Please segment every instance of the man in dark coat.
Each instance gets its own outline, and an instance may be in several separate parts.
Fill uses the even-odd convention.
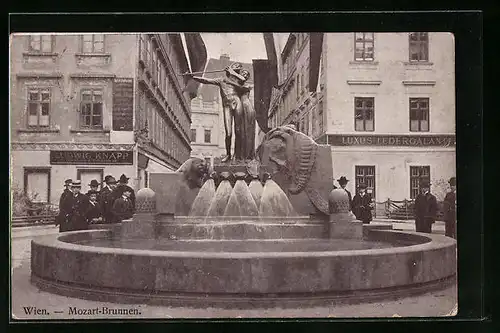
[[[116,187],[116,181],[114,177],[109,175],[105,177],[105,181],[106,185],[104,187],[100,192],[99,200],[102,212],[103,219],[104,223],[113,223],[114,217],[113,219],[113,214],[112,210],[114,199],[114,194],[113,192]]]
[[[89,198],[89,207],[86,215],[88,223],[89,224],[101,223],[102,221],[102,213],[100,204],[97,199],[98,195],[98,191],[90,191],[86,193]]]
[[[446,195],[443,202],[444,217],[445,225],[445,235],[456,239],[456,177],[452,177],[449,181],[450,187],[450,191]]]
[[[55,223],[56,226],[61,226],[65,218],[66,214],[64,210],[63,209],[63,203],[66,197],[72,194],[71,187],[72,183],[72,179],[66,179],[65,182],[64,186],[65,188],[63,192],[60,197],[59,204],[59,214],[56,216]]]
[[[361,221],[365,224],[369,224],[372,219],[372,211],[371,211],[374,206],[373,201],[370,194],[365,192],[367,187],[365,184],[360,184],[358,189],[358,193],[354,197],[352,201],[352,206],[353,212],[356,217],[356,219]]]
[[[349,181],[345,176],[342,176],[337,180],[342,189],[344,189],[346,192],[348,196],[349,200],[349,211],[352,211],[352,197],[350,191],[349,192],[346,188],[346,186]]]
[[[81,187],[81,181],[76,181],[72,183],[72,195],[68,195],[64,200],[63,205],[66,213],[66,217],[64,222],[64,226],[61,225],[60,231],[69,231],[84,230],[88,228],[88,222],[87,224],[86,214],[88,210],[89,200],[84,194],[80,193]]]
[[[99,198],[99,189],[98,191],[99,186],[99,182],[95,179],[93,179],[89,184],[90,190],[85,194],[88,196],[91,194],[89,193],[93,193],[97,194],[97,198]]]
[[[115,199],[122,197],[123,189],[125,188],[130,191],[131,195],[130,193],[129,199],[132,205],[132,208],[135,212],[135,193],[133,189],[128,185],[128,180],[131,179],[125,176],[127,175],[123,174],[122,174],[119,179],[117,186],[115,190]]]
[[[132,203],[130,199],[131,191],[128,187],[123,186],[117,188],[117,193],[120,194],[120,197],[115,199],[113,206],[113,210],[115,221],[113,222],[118,223],[126,219],[132,218],[134,213]]]
[[[420,187],[422,192],[416,197],[415,202],[415,215],[416,231],[418,232],[431,233],[432,229],[432,225],[435,221],[438,209],[436,197],[430,193],[430,185],[431,185],[429,181],[425,180],[421,182]]]

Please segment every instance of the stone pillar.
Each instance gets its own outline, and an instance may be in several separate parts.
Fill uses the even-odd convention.
[[[154,191],[149,188],[141,188],[136,195],[136,212],[132,219],[122,221],[121,234],[122,238],[134,238],[153,239],[157,237],[156,226],[156,218],[157,214],[156,205],[156,196]]]
[[[329,214],[330,212],[329,235],[331,239],[363,239],[363,226],[361,221],[356,221],[349,212],[349,199],[346,191],[342,189],[333,189],[329,196]]]

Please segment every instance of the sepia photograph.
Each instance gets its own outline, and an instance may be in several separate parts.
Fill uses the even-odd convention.
[[[10,35],[10,269],[11,318],[17,320],[62,320],[200,318],[366,318],[453,317],[458,313],[457,281],[456,152],[455,39],[450,32],[352,32],[282,32],[16,33]]]

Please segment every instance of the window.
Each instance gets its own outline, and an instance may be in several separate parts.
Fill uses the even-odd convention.
[[[374,61],[374,33],[355,33],[355,61]]]
[[[83,35],[81,38],[81,52],[84,53],[104,53],[104,34],[89,34],[87,35]]]
[[[367,192],[371,194],[372,198],[375,198],[375,166],[355,166],[355,170],[356,176],[355,180],[356,190],[360,184],[366,184],[367,188]]]
[[[29,168],[25,167],[24,170],[24,192],[33,202],[38,203],[50,203],[50,168],[39,168],[37,167]]]
[[[35,36],[29,36],[29,51],[32,52],[50,53],[53,52],[54,44],[54,40],[55,40],[54,36],[48,35],[37,35]]]
[[[429,131],[429,98],[410,98],[410,131]]]
[[[423,179],[429,181],[430,179],[430,166],[410,166],[410,197],[411,199],[415,199],[420,192],[420,183]]]
[[[196,137],[196,129],[191,129],[191,142],[196,142],[197,138]]]
[[[143,34],[141,34],[140,37],[140,58],[143,62],[145,66],[148,66],[149,64],[149,39],[147,35]]]
[[[409,58],[410,62],[423,62],[428,61],[428,33],[424,32],[414,32],[409,34]]]
[[[51,103],[51,96],[50,89],[28,89],[28,127],[49,127],[49,118]]]
[[[151,69],[151,73],[152,77],[156,82],[157,76],[156,78],[157,66],[157,53],[154,51],[152,51],[152,56]]]
[[[298,100],[300,96],[301,80],[300,81],[301,77],[299,72],[296,77],[296,83],[295,81],[296,89],[296,99]]]
[[[82,90],[81,97],[81,121],[80,126],[84,128],[99,129],[103,127],[103,101],[102,90],[92,89],[86,89]]]
[[[355,97],[355,131],[374,131],[374,97]]]
[[[104,170],[102,169],[77,169],[77,179],[82,181],[81,182],[82,187],[80,192],[85,193],[89,190],[90,190],[90,186],[89,185],[91,181],[95,179],[96,180],[101,184],[103,179]]]
[[[304,73],[304,66],[302,66],[301,69],[301,80],[300,78],[301,86],[301,93],[305,92],[304,91],[305,86]]]
[[[204,142],[206,143],[210,143],[211,141],[211,130],[209,129],[205,129],[204,132]]]

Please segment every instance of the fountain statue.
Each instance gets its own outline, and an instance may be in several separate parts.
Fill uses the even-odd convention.
[[[227,78],[209,81],[220,86],[226,124],[231,123],[230,116],[235,117],[237,143],[233,161],[227,144],[227,157],[215,163],[211,173],[203,160],[191,157],[175,173],[150,173],[149,187],[138,191],[136,197],[136,212],[132,219],[104,229],[65,233],[34,240],[32,244],[31,271],[32,282],[40,288],[65,295],[119,302],[158,303],[170,306],[240,306],[297,306],[349,301],[366,301],[373,297],[397,297],[418,291],[423,293],[430,288],[444,287],[456,277],[456,240],[441,235],[394,231],[391,224],[363,224],[353,220],[348,212],[348,197],[344,190],[333,188],[333,170],[330,146],[317,144],[314,140],[290,126],[280,126],[266,133],[257,151],[246,147],[244,125],[255,121],[248,110],[244,94],[239,96],[245,76],[237,65],[226,69]],[[248,112],[248,117],[244,121],[239,112]],[[232,134],[226,126],[226,136]]]

